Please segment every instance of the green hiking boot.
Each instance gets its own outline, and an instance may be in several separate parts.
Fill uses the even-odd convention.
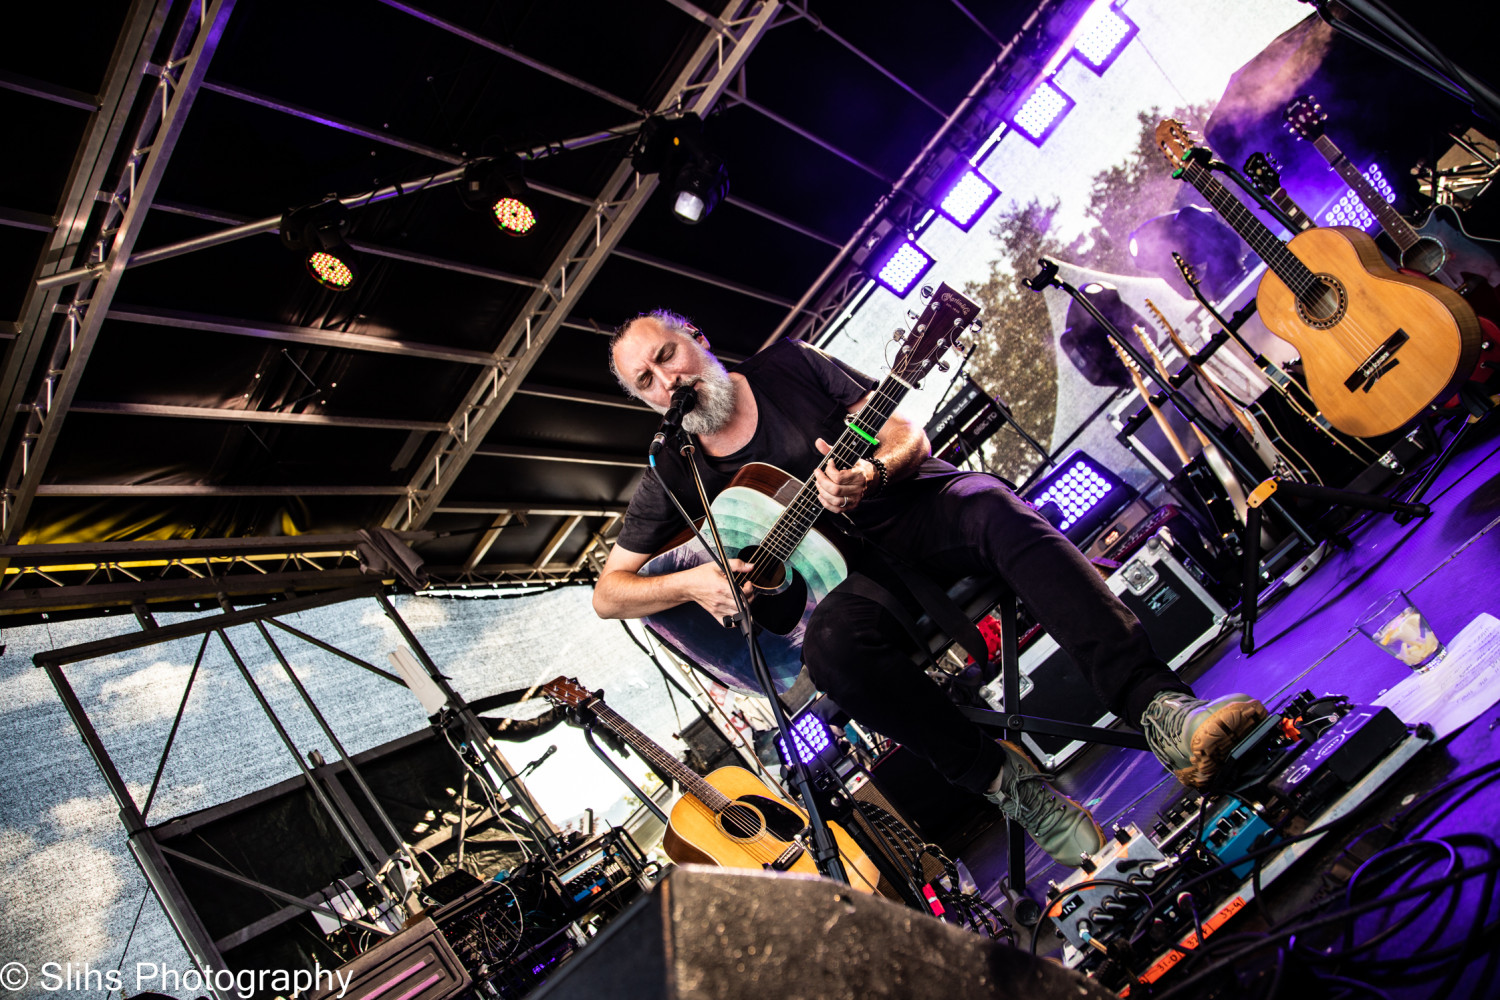
[[[1000,741],[1006,760],[992,790],[983,796],[998,806],[1005,817],[1017,821],[1038,845],[1059,864],[1079,868],[1082,853],[1093,854],[1102,848],[1106,837],[1087,809],[1057,792],[1024,752],[1009,742]]]
[[[1142,716],[1141,728],[1153,753],[1185,786],[1204,789],[1212,782],[1220,765],[1240,739],[1268,715],[1267,710],[1261,702],[1245,694],[1227,695],[1209,702],[1180,692],[1164,691],[1151,701]]]

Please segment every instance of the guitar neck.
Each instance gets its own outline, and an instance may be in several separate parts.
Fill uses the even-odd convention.
[[[1325,134],[1313,139],[1313,144],[1365,206],[1377,219],[1385,232],[1397,245],[1403,253],[1419,241],[1420,237],[1416,231],[1380,194],[1358,168],[1339,149]]]
[[[728,807],[732,800],[716,789],[703,778],[602,702],[596,701],[588,706],[601,721],[621,737],[644,758],[650,761],[684,787],[686,791],[716,813]]]
[[[1206,166],[1194,158],[1183,163],[1182,176],[1204,196],[1220,215],[1255,251],[1272,271],[1300,299],[1311,299],[1321,292],[1323,285],[1315,276],[1275,234],[1256,218],[1242,202],[1225,188]]]
[[[876,434],[912,386],[892,374],[879,385],[866,406],[850,418],[849,425],[834,444],[829,454],[838,469],[846,469],[874,451]],[[760,545],[783,560],[793,552],[810,530],[823,509],[818,498],[815,476],[809,476]]]

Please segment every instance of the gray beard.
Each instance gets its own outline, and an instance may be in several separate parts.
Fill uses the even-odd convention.
[[[698,399],[697,406],[683,417],[682,427],[685,432],[695,435],[713,434],[723,429],[732,419],[736,405],[736,388],[723,365],[710,356],[705,371],[692,382]]]

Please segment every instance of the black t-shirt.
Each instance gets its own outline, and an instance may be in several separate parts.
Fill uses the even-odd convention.
[[[877,381],[802,341],[783,340],[751,357],[733,370],[745,377],[755,397],[758,410],[757,426],[749,442],[734,454],[718,457],[694,453],[709,498],[716,496],[745,464],[757,462],[775,466],[804,481],[825,458],[813,444],[819,436],[832,445],[843,432],[849,408],[877,385]],[[629,505],[617,544],[629,551],[653,555],[685,528],[681,517],[664,494],[659,481],[648,469]],[[926,459],[913,478],[889,485],[884,493],[857,506],[850,516],[855,524],[868,529],[886,520],[914,480],[955,474],[954,466],[935,458]],[[658,467],[682,505],[695,518],[703,514],[685,459],[669,447],[658,454]]]

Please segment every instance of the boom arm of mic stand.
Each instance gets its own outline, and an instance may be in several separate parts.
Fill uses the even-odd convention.
[[[827,824],[821,817],[812,789],[811,773],[808,766],[795,751],[796,743],[793,732],[753,631],[753,620],[743,593],[735,583],[703,483],[695,462],[691,461],[692,444],[688,443],[682,450],[689,456],[688,464],[705,513],[705,517],[714,541],[715,558],[728,584],[738,611],[734,620],[746,642],[756,678],[769,702],[780,737],[786,747],[794,749],[789,755],[795,784],[806,808],[813,841],[812,855],[820,871],[828,877],[847,884],[850,880],[842,864],[837,845]]]

